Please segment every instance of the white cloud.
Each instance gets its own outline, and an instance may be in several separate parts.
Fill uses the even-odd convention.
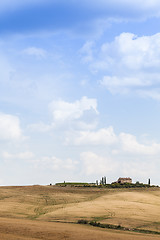
[[[34,56],[40,59],[43,58],[45,58],[47,55],[47,53],[44,49],[35,47],[31,47],[24,49],[22,52],[22,53],[27,55]]]
[[[156,90],[160,83],[160,47],[160,33],[150,36],[145,36],[139,37],[131,33],[123,33],[115,38],[113,42],[102,44],[100,50],[96,50],[97,53],[92,57],[92,60],[89,64],[90,70],[95,73],[99,73],[104,76],[100,82],[101,85],[105,86],[106,89],[113,93],[117,93],[122,94],[127,93],[131,91],[139,95],[142,93],[142,97],[146,91],[145,96],[149,96],[155,98],[153,95],[148,93],[154,89],[157,96],[159,95]]]
[[[88,146],[89,151],[82,152],[80,155],[80,159],[82,163],[83,174],[90,176],[91,175],[103,176],[102,175],[112,176],[112,173],[123,176],[130,176],[136,179],[141,179],[145,178],[149,176],[153,176],[156,171],[155,163],[158,163],[159,159],[160,149],[160,144],[153,141],[147,144],[144,140],[142,144],[134,135],[125,133],[121,133],[116,136],[117,142],[113,142],[113,151],[108,151],[108,148],[102,150],[95,148],[94,142],[91,143],[94,145],[87,145],[90,143],[86,143],[86,146]]]
[[[120,136],[120,141],[122,145],[122,151],[129,152],[133,154],[137,154],[150,155],[155,155],[160,153],[160,144],[154,143],[149,144],[151,145],[147,145],[139,143],[134,135],[123,133],[121,133]]]
[[[15,154],[11,154],[7,152],[3,152],[2,155],[3,158],[7,160],[11,160],[13,159],[17,160],[15,159],[25,160],[32,159],[34,156],[35,155],[31,152],[22,152]]]
[[[114,39],[114,41],[110,43],[103,44],[101,48],[102,59],[101,60],[108,63],[108,67],[113,67],[116,63],[118,67],[119,72],[121,68],[122,72],[126,70],[120,67],[122,67],[126,68],[130,70],[140,70],[147,69],[153,67],[157,69],[159,72],[159,68],[158,68],[160,61],[159,56],[160,58],[160,51],[159,47],[160,41],[160,33],[150,36],[146,36],[138,37],[134,34],[130,33],[122,33]]]
[[[158,160],[154,160],[154,164],[153,165],[153,161],[144,159],[140,161],[131,161],[127,162],[127,160],[123,165],[122,170],[122,174],[125,176],[133,176],[136,181],[142,179],[146,179],[146,182],[143,183],[147,183],[147,181],[150,176],[155,176],[153,175],[157,172],[157,168],[156,166],[158,162],[156,161]]]
[[[130,69],[134,69],[136,70],[151,67],[155,67],[156,69],[159,65],[160,61],[159,57],[160,55],[159,43],[160,45],[160,33],[151,36],[147,36],[137,37],[136,35],[129,33],[123,33],[118,37],[116,38],[113,47],[116,47],[116,50],[118,50],[120,56],[121,62],[123,65]],[[104,44],[102,48],[106,49]]]
[[[49,168],[53,170],[73,170],[77,167],[75,166],[79,163],[77,161],[73,161],[71,158],[63,159],[58,158],[54,156],[49,157],[47,156],[45,157],[43,157],[39,160],[35,162],[37,166],[37,167],[48,168]]]
[[[126,77],[108,76],[104,76],[102,80],[102,81],[99,82],[105,87],[112,93],[119,93],[123,94],[128,93],[128,91],[132,88],[133,90],[133,88],[150,86],[153,84],[146,79],[144,79],[144,77],[139,78],[139,76],[135,77]]]
[[[117,141],[118,140],[117,137],[114,132],[113,127],[110,126],[109,128],[103,128],[96,131],[80,131],[74,132],[66,138],[66,143],[69,144],[71,143],[77,145],[108,145],[115,144]]]
[[[136,92],[141,96],[145,98],[150,98],[160,101],[160,88],[159,87],[154,89],[148,90],[140,90]]]
[[[111,153],[112,157],[117,155],[120,154],[137,155],[142,156],[142,155],[146,156],[157,155],[160,153],[160,143],[156,143],[155,141],[149,142],[145,141],[145,137],[142,143],[137,140],[136,136],[132,135],[132,134],[120,132],[122,133],[116,135],[112,126],[109,126],[111,127],[98,129],[97,131],[88,131],[90,130],[84,131],[70,131],[66,132],[65,140],[65,144],[68,145],[74,145],[82,147],[82,146],[86,146],[91,149],[94,149],[94,146],[105,146],[106,148],[107,153]],[[112,145],[111,151],[106,147],[111,147]]]
[[[96,128],[98,123],[97,120],[91,119],[93,120],[89,122],[81,121],[77,121],[77,126],[75,126],[79,129],[88,130],[92,130]]]
[[[70,137],[68,137],[68,135],[72,135],[74,131],[79,130],[92,130],[96,128],[97,124],[97,115],[99,114],[97,108],[97,100],[92,98],[82,97],[81,99],[74,102],[68,102],[61,100],[56,101],[52,101],[49,105],[49,109],[51,114],[54,118],[47,124],[41,122],[28,125],[28,130],[35,132],[41,132],[43,133],[53,131],[60,131],[61,136],[63,131],[63,135],[67,134],[67,136],[63,138],[69,139],[65,141],[66,143],[69,141]]]
[[[53,128],[51,124],[49,125],[48,123],[48,125],[42,122],[37,123],[33,124],[32,124],[28,126],[28,129],[32,131],[41,132],[47,132],[51,130]]]
[[[116,167],[114,163],[111,159],[107,157],[103,157],[96,154],[92,152],[85,152],[81,153],[81,159],[83,163],[83,168],[86,175],[93,175],[98,174],[96,175],[102,174],[106,174],[114,170],[115,170]]]
[[[97,100],[95,99],[91,99],[86,97],[82,97],[81,99],[76,101],[72,103],[63,101],[64,100],[54,101],[50,104],[50,109],[52,113],[54,121],[57,122],[61,121],[74,120],[80,119],[86,111],[88,111],[92,110],[97,114],[98,114],[97,107]]]
[[[0,140],[17,140],[22,138],[22,131],[20,125],[20,121],[18,117],[16,116],[11,115],[2,113],[0,113]]]

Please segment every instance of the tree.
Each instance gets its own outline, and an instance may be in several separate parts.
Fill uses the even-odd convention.
[[[150,177],[148,180],[148,185],[150,185]]]

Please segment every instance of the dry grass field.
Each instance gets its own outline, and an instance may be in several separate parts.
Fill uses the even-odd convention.
[[[130,240],[139,239],[137,240],[146,239],[160,239],[160,235],[150,234],[146,234],[124,231],[112,230],[97,228],[92,226],[88,226],[75,224],[79,219],[93,220],[98,222],[119,225],[126,227],[152,230],[160,232],[160,191],[158,188],[152,189],[108,189],[90,188],[68,187],[46,186],[27,186],[23,187],[0,187],[0,239],[14,240],[25,239],[43,239],[48,240],[53,239],[57,240],[64,239],[70,240],[74,239],[81,240],[81,239],[85,240],[107,239],[112,240],[125,239]]]

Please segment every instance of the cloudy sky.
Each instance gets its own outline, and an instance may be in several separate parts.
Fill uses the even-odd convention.
[[[154,0],[123,0],[24,0],[1,0],[0,5],[0,185],[7,185],[48,184],[63,181],[85,181],[92,182],[106,175],[109,183],[120,177],[131,177],[134,181],[147,182],[150,177],[152,184],[160,184],[160,46],[160,0]]]

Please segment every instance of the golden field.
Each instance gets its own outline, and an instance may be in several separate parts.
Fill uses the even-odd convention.
[[[43,239],[48,240],[53,239],[57,240],[64,239],[75,239],[79,240],[82,239],[86,240],[107,239],[111,240],[124,239],[130,240],[139,239],[137,240],[146,239],[160,239],[160,235],[150,234],[145,234],[125,231],[104,229],[86,225],[75,224],[79,219],[94,220],[98,222],[119,225],[126,227],[152,230],[160,232],[160,188],[148,189],[108,189],[75,187],[43,186],[24,186],[22,187],[0,187],[0,239],[12,239],[17,240],[22,239]]]

